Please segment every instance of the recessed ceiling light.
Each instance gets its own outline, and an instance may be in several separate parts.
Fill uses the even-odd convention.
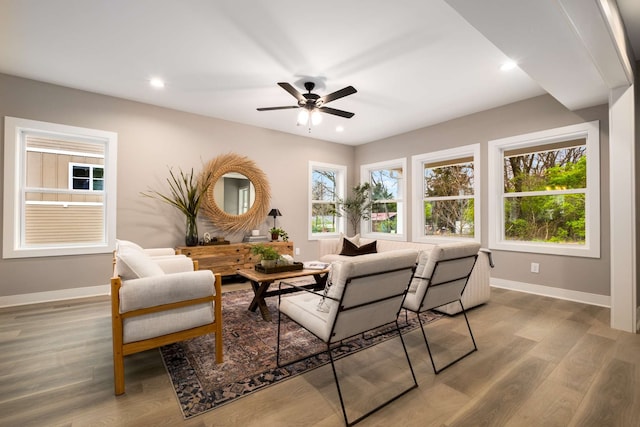
[[[511,60],[509,60],[502,64],[503,65],[499,68],[503,71],[508,71],[513,69],[517,67],[517,63],[515,61]]]
[[[165,84],[163,80],[159,78],[153,78],[150,80],[150,84],[152,87],[159,88],[164,88]]]
[[[339,133],[344,131],[344,127],[342,126],[337,126],[336,128],[336,132],[338,132]]]

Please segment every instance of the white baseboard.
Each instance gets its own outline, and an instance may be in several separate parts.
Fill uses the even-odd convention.
[[[86,287],[60,290],[17,295],[5,296],[0,297],[0,308],[39,303],[49,302],[73,299],[97,296],[110,295],[110,285],[99,285],[101,286]]]
[[[589,293],[552,287],[508,280],[495,278],[490,278],[490,286],[500,288],[524,292],[533,294],[561,299],[610,308],[611,304],[611,300],[610,296]]]

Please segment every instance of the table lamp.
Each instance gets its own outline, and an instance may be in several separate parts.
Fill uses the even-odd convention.
[[[274,220],[274,224],[273,228],[276,228],[276,217],[278,216],[282,216],[281,212],[278,209],[274,208],[272,209],[271,209],[268,215],[269,216],[273,216]]]

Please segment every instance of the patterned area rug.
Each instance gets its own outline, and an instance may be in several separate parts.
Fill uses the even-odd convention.
[[[325,344],[303,328],[283,316],[281,343],[281,368],[276,367],[277,317],[277,297],[266,298],[267,304],[272,315],[272,321],[264,321],[258,311],[250,313],[248,306],[254,294],[250,289],[223,293],[223,329],[224,363],[215,364],[214,335],[208,335],[162,347],[160,351],[175,390],[184,418],[190,418],[216,408],[281,381],[314,369],[329,362]],[[394,337],[398,334],[389,327],[373,332],[369,336],[353,338],[332,349],[333,355],[337,358],[366,348]],[[424,323],[434,321],[441,315],[428,312],[421,315]],[[417,318],[410,313],[408,329],[418,327]],[[405,315],[401,314],[401,325]]]

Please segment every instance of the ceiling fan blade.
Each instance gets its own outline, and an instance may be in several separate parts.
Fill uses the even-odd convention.
[[[268,111],[273,110],[292,109],[296,109],[301,108],[298,106],[282,106],[278,107],[267,107],[257,108],[258,111]]]
[[[317,109],[319,110],[319,111],[330,114],[346,118],[350,118],[354,116],[354,113],[336,109],[328,107],[322,107]]]
[[[356,93],[357,91],[353,86],[349,86],[342,89],[324,96],[320,97],[317,102],[320,101],[324,104],[343,97]]]
[[[286,82],[279,82],[278,85],[288,92],[293,96],[300,102],[298,103],[305,104],[307,99],[290,84]]]

